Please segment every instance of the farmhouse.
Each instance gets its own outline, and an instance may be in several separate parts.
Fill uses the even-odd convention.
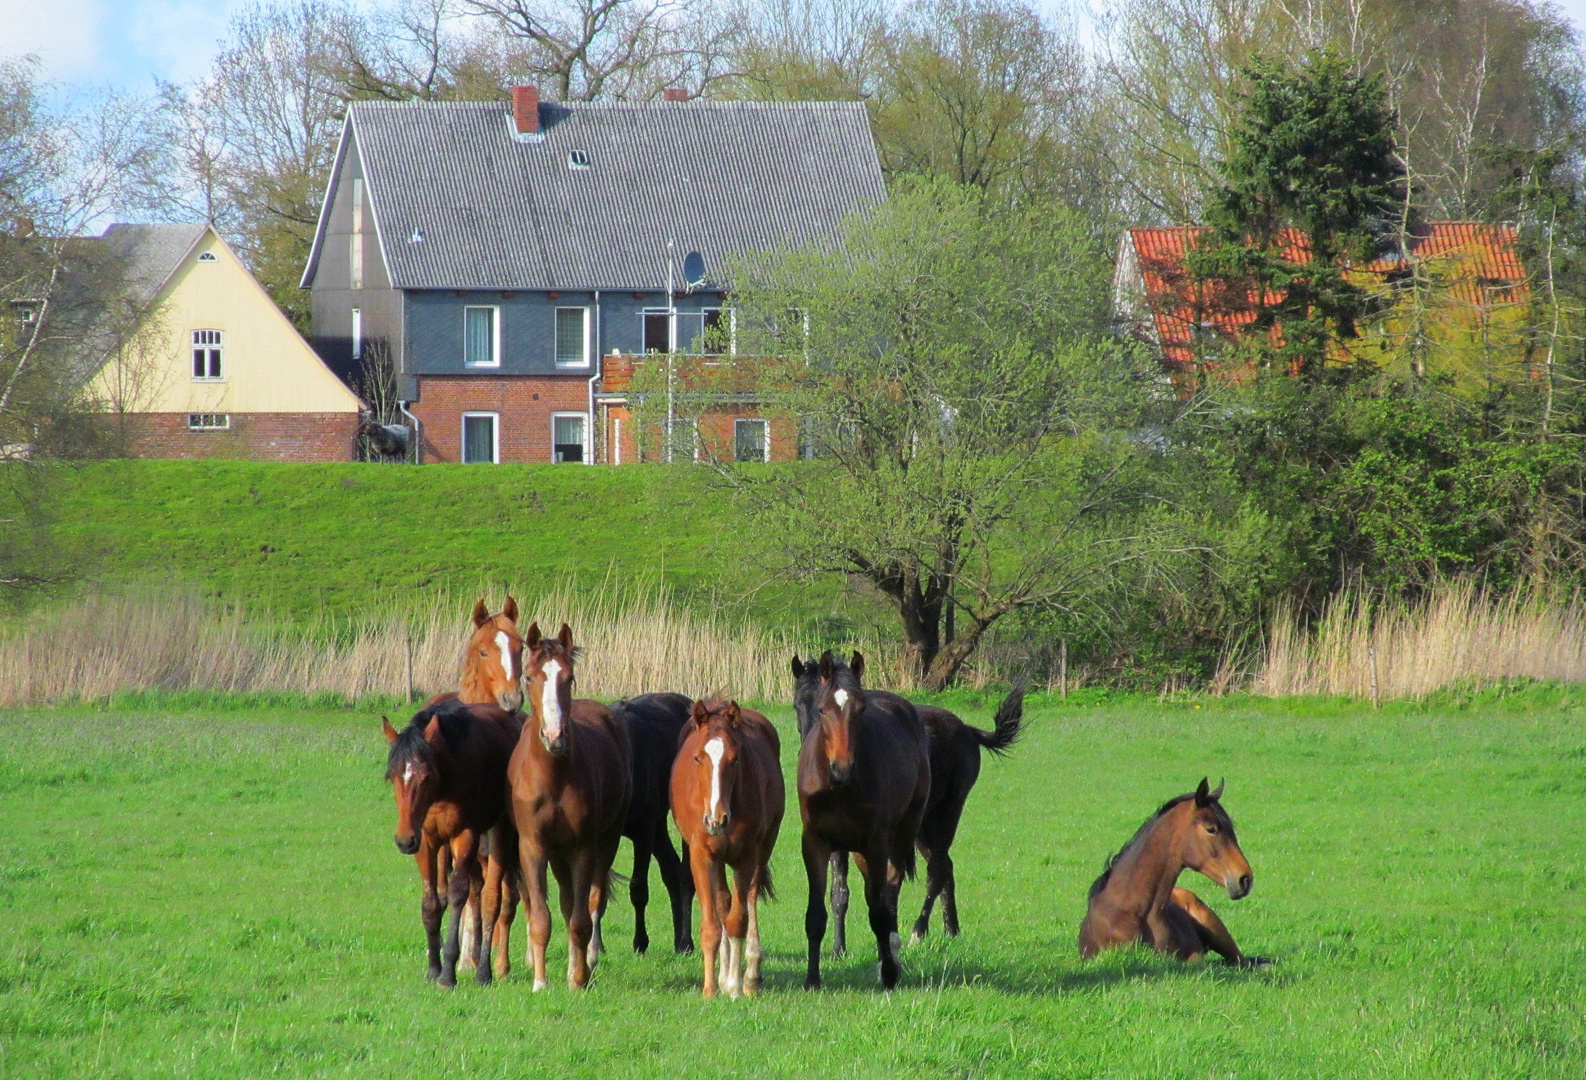
[[[677,91],[649,104],[554,104],[540,101],[536,87],[516,87],[509,103],[357,102],[348,111],[303,285],[313,291],[314,345],[334,370],[364,386],[388,370],[403,421],[418,428],[421,459],[454,462],[630,462],[639,450],[630,392],[643,365],[665,366],[671,392],[688,392],[692,374],[733,354],[735,322],[726,304],[725,260],[737,253],[831,237],[844,217],[883,199],[883,181],[864,106],[859,103],[693,102]],[[698,423],[707,438],[721,438],[740,459],[793,457],[797,437],[763,415],[749,395],[717,393]]]
[[[1365,358],[1384,365],[1405,354],[1408,337],[1419,334],[1438,363],[1452,367],[1456,379],[1471,378],[1495,364],[1525,362],[1523,326],[1531,294],[1513,226],[1459,221],[1431,221],[1414,228],[1403,252],[1394,252],[1354,272],[1356,280],[1388,300],[1388,315],[1344,347],[1338,361]],[[1122,327],[1153,346],[1176,382],[1189,382],[1200,372],[1219,369],[1224,349],[1254,322],[1262,299],[1233,283],[1197,280],[1186,265],[1186,256],[1205,230],[1197,227],[1131,228],[1121,238],[1114,282],[1114,311]],[[1297,233],[1286,240],[1293,252],[1303,252],[1303,242]]]
[[[321,360],[211,226],[198,224],[143,225],[113,224],[99,240],[120,260],[137,317],[137,330],[110,354],[88,381],[85,393],[120,427],[125,451],[133,456],[187,458],[232,457],[282,461],[348,461],[354,458],[362,403]]]

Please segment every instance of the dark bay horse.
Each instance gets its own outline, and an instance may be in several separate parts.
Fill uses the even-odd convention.
[[[863,877],[870,925],[877,942],[881,983],[886,990],[894,987],[900,974],[897,899],[902,880],[914,874],[917,833],[931,787],[929,740],[915,708],[901,697],[865,692],[853,671],[827,651],[816,666],[819,685],[814,698],[815,722],[803,739],[798,762],[798,793],[803,829],[802,848],[809,889],[805,928],[808,945],[807,989],[820,988],[820,947],[827,926],[826,889],[829,862],[833,851],[851,851]]]
[[[675,951],[682,955],[693,951],[691,911],[694,891],[692,880],[673,846],[667,826],[672,768],[682,732],[690,719],[692,702],[687,696],[675,693],[652,693],[611,704],[611,711],[626,729],[632,761],[632,798],[622,833],[633,843],[634,865],[629,887],[635,914],[634,950],[643,955],[649,946],[645,917],[649,896],[649,866],[653,854],[670,900]]]
[[[785,796],[778,735],[765,716],[731,702],[694,702],[690,721],[671,770],[670,807],[689,854],[694,885],[701,902],[705,999],[717,996],[718,953],[725,924],[727,948],[719,963],[721,985],[730,998],[758,993],[761,983],[761,953],[757,911],[759,896],[774,897],[769,866],[784,812]],[[734,871],[730,891],[725,871]]]
[[[927,705],[915,707],[930,739],[931,791],[919,828],[917,846],[927,865],[926,897],[911,934],[911,942],[918,942],[928,933],[930,912],[938,896],[942,899],[944,928],[950,937],[959,935],[955,870],[950,852],[965,804],[979,776],[983,749],[1002,757],[1021,738],[1024,728],[1022,705],[1026,685],[1021,679],[998,706],[992,732],[974,728],[948,709]],[[795,708],[801,737],[815,725],[820,678],[815,663],[802,664],[796,654],[791,664],[795,680]],[[831,902],[834,925],[833,956],[846,954],[846,915],[849,903],[846,852],[834,852],[832,859]],[[863,679],[864,656],[855,651],[850,667],[857,679]],[[867,690],[873,699],[904,700],[885,691]]]
[[[571,629],[564,624],[555,638],[543,638],[536,623],[525,633],[527,688],[531,711],[509,765],[512,810],[519,837],[519,865],[529,903],[530,943],[536,992],[547,987],[545,955],[551,927],[546,875],[547,865],[557,880],[561,910],[569,935],[568,983],[571,988],[585,988],[600,951],[599,920],[605,910],[611,865],[621,838],[631,796],[629,748],[624,726],[598,701],[572,698],[575,654]]]
[[[387,780],[391,783],[398,813],[395,841],[400,852],[415,856],[423,883],[422,919],[426,931],[430,977],[449,987],[455,985],[464,907],[470,894],[480,895],[479,846],[487,834],[500,850],[509,842],[507,765],[519,740],[521,716],[494,706],[444,702],[423,707],[400,734],[384,717],[381,724],[389,746]],[[445,885],[451,920],[443,961],[440,942],[442,904],[437,887],[442,881],[438,857],[448,851],[453,871]],[[477,943],[476,982],[491,982],[491,941],[474,925],[471,940]],[[488,925],[497,922],[500,878],[484,885],[483,918]],[[469,918],[478,919],[480,909],[476,906]]]
[[[1226,888],[1229,898],[1236,901],[1249,893],[1254,882],[1250,866],[1239,847],[1232,822],[1220,802],[1223,786],[1211,791],[1204,777],[1196,791],[1167,801],[1111,860],[1090,888],[1088,909],[1079,934],[1080,955],[1087,960],[1104,949],[1140,942],[1183,960],[1196,960],[1209,951],[1219,954],[1230,965],[1259,965],[1265,961],[1244,956],[1220,918],[1193,893],[1176,885],[1183,868],[1194,869]]]

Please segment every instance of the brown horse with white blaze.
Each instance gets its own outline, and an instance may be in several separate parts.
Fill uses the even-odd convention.
[[[695,888],[701,904],[705,999],[717,996],[718,975],[729,998],[755,994],[761,986],[761,958],[757,909],[760,896],[773,897],[769,863],[784,812],[785,790],[779,761],[780,745],[776,730],[762,714],[740,708],[735,701],[694,701],[671,772],[669,805],[688,852]],[[728,944],[724,955],[717,961],[724,925]],[[726,872],[730,866],[734,877],[729,891]]]
[[[1078,937],[1081,956],[1087,960],[1105,949],[1140,942],[1185,961],[1200,959],[1207,951],[1218,953],[1229,965],[1254,966],[1265,962],[1244,955],[1219,917],[1192,892],[1176,885],[1183,868],[1193,869],[1225,887],[1232,901],[1248,895],[1254,883],[1251,868],[1240,848],[1231,819],[1221,805],[1222,784],[1213,792],[1204,777],[1196,791],[1168,801],[1142,826],[1091,886],[1087,912]]]
[[[479,897],[479,846],[484,835],[499,837],[508,812],[507,765],[519,740],[521,717],[492,705],[467,705],[451,700],[422,708],[400,733],[384,717],[381,724],[389,746],[387,780],[391,783],[398,814],[395,843],[401,853],[415,856],[423,884],[422,919],[426,931],[430,977],[449,987],[455,985],[457,963],[462,947],[459,924],[479,919],[480,906],[463,915],[468,896]],[[491,941],[473,924],[469,940],[477,943],[476,982],[491,982]],[[499,889],[484,889],[483,916],[487,925],[496,923]],[[440,931],[443,905],[437,888],[444,886],[452,918],[442,957]],[[449,880],[443,878],[439,864],[442,851],[449,853],[452,868]]]
[[[621,837],[631,795],[630,754],[625,729],[606,706],[594,700],[572,698],[575,652],[571,630],[565,623],[555,638],[543,638],[536,623],[525,633],[527,690],[531,713],[509,764],[512,810],[519,837],[519,864],[529,904],[530,944],[536,992],[547,987],[545,955],[551,928],[546,872],[548,866],[558,882],[561,909],[569,934],[568,983],[572,989],[586,986],[600,951],[599,920],[605,909],[611,866]]]

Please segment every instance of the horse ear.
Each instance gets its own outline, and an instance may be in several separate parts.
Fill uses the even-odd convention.
[[[483,597],[476,602],[472,617],[476,629],[481,627],[487,623],[490,618],[488,610]]]
[[[573,646],[573,635],[569,625],[564,622],[561,627],[557,637],[559,641],[565,649],[570,651]]]
[[[708,724],[709,716],[708,710],[703,700],[695,700],[691,708],[691,719],[692,723],[699,727],[703,727]]]
[[[801,678],[804,672],[804,666],[801,662],[800,657],[795,653],[792,657],[791,665],[792,673],[795,678]]]
[[[827,650],[822,655],[819,662],[819,671],[822,679],[828,681],[833,677],[834,671],[834,661],[831,651]]]
[[[1197,807],[1206,807],[1210,801],[1209,788],[1209,778],[1203,778],[1194,794],[1195,803]]]
[[[529,626],[524,636],[524,642],[526,647],[531,650],[535,649],[541,644],[542,637],[536,621]]]
[[[515,624],[518,620],[519,614],[519,610],[515,600],[510,594],[506,598],[502,613],[504,617]]]
[[[726,715],[729,726],[737,727],[741,719],[741,708],[735,700],[729,702]]]
[[[856,649],[852,654],[850,663],[850,667],[856,679],[862,682],[862,678],[865,665],[864,656]]]
[[[1220,779],[1219,786],[1208,795],[1208,802],[1215,802],[1219,800],[1224,791],[1225,781]]]
[[[433,716],[424,729],[424,737],[426,741],[432,744],[436,742],[441,736],[441,728],[439,714]]]
[[[392,725],[387,717],[382,716],[382,726],[384,735],[388,744],[393,744],[399,737],[398,733]]]

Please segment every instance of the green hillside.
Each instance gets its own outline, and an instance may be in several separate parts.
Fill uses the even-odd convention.
[[[239,599],[286,614],[355,613],[360,605],[422,590],[508,584],[531,590],[569,579],[588,589],[604,582],[662,581],[692,602],[732,607],[753,595],[751,614],[770,621],[803,623],[828,613],[838,591],[772,585],[748,562],[729,498],[703,470],[658,467],[464,466],[295,465],[246,462],[113,461],[62,471],[52,499],[59,537],[85,578],[114,586],[151,582],[191,584],[223,599]]]

